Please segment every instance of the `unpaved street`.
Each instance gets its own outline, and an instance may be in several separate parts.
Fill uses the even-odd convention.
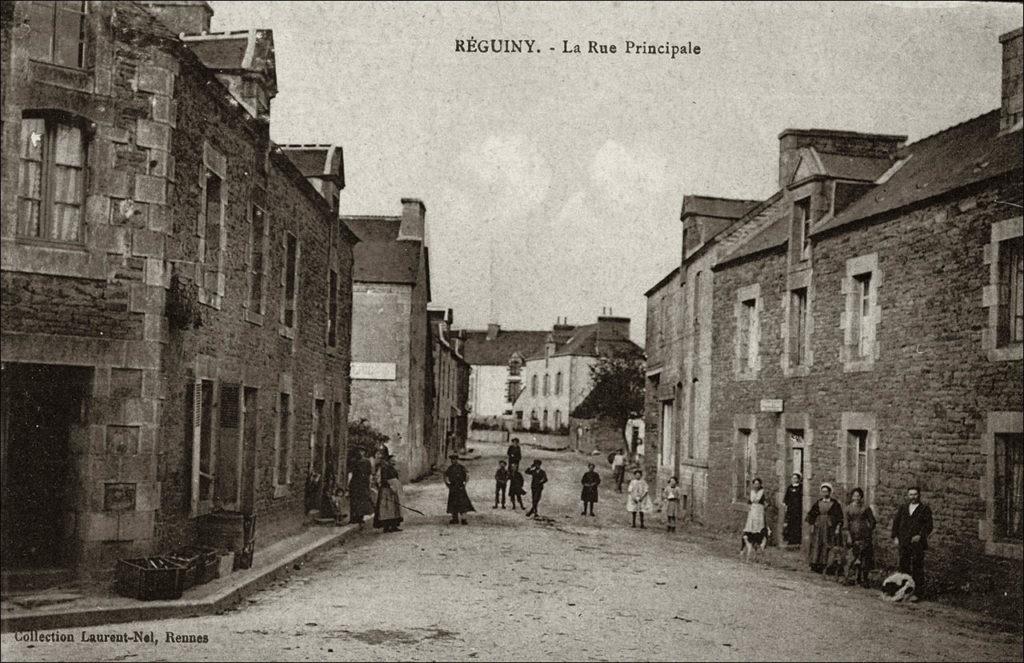
[[[300,571],[248,599],[235,610],[213,617],[90,628],[87,633],[154,631],[160,644],[35,644],[16,642],[12,633],[2,636],[5,661],[63,658],[67,660],[465,660],[663,660],[696,659],[747,660],[1021,660],[1021,637],[983,631],[979,621],[967,614],[929,604],[893,605],[882,601],[875,592],[838,586],[805,574],[782,571],[713,556],[683,532],[672,536],[662,530],[659,514],[647,530],[632,529],[603,459],[596,459],[604,480],[597,518],[580,518],[577,499],[585,460],[573,454],[526,450],[523,463],[541,456],[551,479],[541,514],[551,519],[529,521],[520,511],[492,510],[491,478],[501,449],[483,446],[483,459],[470,462],[470,491],[477,509],[469,526],[449,525],[444,514],[444,487],[435,480],[409,488],[409,503],[432,517],[411,514],[400,533],[384,535],[373,531],[314,559]],[[208,635],[207,644],[169,644],[164,641],[166,632]]]

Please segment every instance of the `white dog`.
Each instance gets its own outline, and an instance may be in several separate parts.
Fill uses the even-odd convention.
[[[916,601],[917,597],[914,595],[915,587],[915,583],[913,579],[910,575],[900,572],[896,572],[887,577],[884,581],[882,585],[883,598],[889,601],[897,602],[902,601]]]

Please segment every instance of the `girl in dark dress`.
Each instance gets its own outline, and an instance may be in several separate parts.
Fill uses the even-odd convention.
[[[350,522],[354,524],[362,524],[365,516],[373,513],[374,509],[370,493],[370,484],[372,473],[372,467],[370,461],[365,457],[365,453],[361,448],[356,450],[356,457],[351,464],[348,479]]]
[[[784,504],[786,509],[783,535],[786,543],[793,545],[800,545],[802,536],[802,511],[803,487],[802,478],[799,473],[794,473],[790,484],[786,489],[784,497]]]
[[[601,481],[599,474],[595,470],[595,465],[592,463],[588,463],[588,470],[583,476],[581,481],[582,485],[581,501],[583,502],[583,510],[581,515],[586,515],[589,507],[589,516],[595,516],[594,511],[594,504],[598,502],[598,486]]]
[[[844,513],[847,542],[854,553],[854,560],[857,565],[857,583],[863,586],[868,587],[869,573],[873,568],[874,563],[873,542],[873,534],[876,524],[875,516],[870,506],[864,504],[864,494],[862,488],[856,487],[851,492],[851,500]]]

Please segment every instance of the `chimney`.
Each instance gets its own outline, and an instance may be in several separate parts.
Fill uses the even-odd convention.
[[[779,136],[780,149],[779,159],[778,185],[781,190],[791,184],[799,164],[801,148],[810,147],[820,152],[845,156],[893,159],[898,149],[904,145],[908,136],[902,135],[868,134],[855,132],[815,129],[786,129]]]
[[[496,340],[500,332],[500,325],[496,323],[488,323],[487,330],[486,341],[492,341]]]
[[[210,31],[212,17],[214,13],[208,2],[201,0],[143,0],[141,4],[159,19],[165,26],[176,34],[200,34]]]
[[[403,208],[400,227],[398,236],[398,240],[424,241],[425,233],[425,206],[423,202],[417,199],[409,198],[401,199]]]
[[[1002,44],[1002,80],[1000,126],[1000,134],[1022,129],[1022,112],[1024,112],[1024,100],[1022,100],[1022,85],[1024,61],[1022,54],[1022,36],[1024,28],[1018,28],[1002,35],[998,38]]]
[[[617,335],[628,340],[630,332],[630,318],[606,316],[599,316],[597,320],[598,328],[598,338],[611,338]]]

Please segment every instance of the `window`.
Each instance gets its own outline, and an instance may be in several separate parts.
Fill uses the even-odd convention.
[[[84,198],[84,178],[85,148],[81,128],[54,116],[44,117],[27,117],[22,119],[19,182],[18,236],[66,242],[81,241],[82,210]]]
[[[507,390],[506,395],[506,401],[509,403],[514,403],[518,396],[519,392],[519,382],[515,381],[509,380],[506,386]]]
[[[554,428],[557,430],[562,427],[562,421],[561,414],[560,410],[556,410],[554,414]]]
[[[1024,540],[1022,533],[1022,505],[1024,505],[1024,434],[995,434],[994,439],[994,512],[993,533],[996,540],[1020,543]]]
[[[530,415],[530,429],[532,430],[538,427],[539,423],[537,415],[535,410],[531,410]]]
[[[328,450],[331,454],[328,462],[333,462],[333,459],[338,456],[338,450],[344,448],[342,444],[342,405],[339,401],[334,401],[332,411],[332,436],[327,446]],[[336,476],[346,476],[347,468],[336,468]]]
[[[998,307],[997,346],[1003,347],[1024,342],[1024,237],[1018,237],[999,242],[998,271]]]
[[[325,469],[326,457],[325,442],[323,438],[324,430],[324,407],[325,403],[323,399],[316,399],[314,402],[312,429],[310,436],[310,469],[314,472],[322,475]]]
[[[338,322],[338,274],[336,270],[330,269],[329,274],[328,307],[327,336],[327,342],[329,347],[336,347],[338,338],[337,330]]]
[[[531,376],[531,396],[537,396],[538,390],[538,377],[535,373],[535,375]]]
[[[545,373],[543,380],[543,395],[545,396],[549,395],[550,389],[550,375]]]
[[[848,491],[858,486],[865,493],[865,503],[870,500],[867,478],[868,430],[849,430],[847,434],[848,464],[848,476],[847,487]]]
[[[283,296],[281,320],[287,329],[294,329],[296,321],[296,310],[299,250],[297,237],[290,233],[285,234],[285,251],[283,271]]]
[[[748,498],[748,489],[755,473],[755,459],[754,438],[752,434],[752,429],[737,429],[734,444],[734,485],[735,489],[734,500],[744,504]]]
[[[240,496],[240,480],[242,453],[242,418],[241,385],[221,383],[219,387],[219,428],[217,438],[216,465],[214,474],[215,494],[217,505],[232,509],[237,508]]]
[[[510,360],[509,367],[509,375],[514,377],[518,377],[521,373],[522,365],[523,363],[521,359],[518,355],[514,355]]]
[[[549,428],[548,423],[548,409],[544,409],[542,417],[542,430],[546,431]]]
[[[563,381],[563,375],[560,370],[556,375],[555,382],[555,394],[560,395],[562,391]]]
[[[224,222],[227,205],[227,158],[207,141],[203,146],[203,164],[199,174],[202,205],[197,223],[197,232],[199,239],[199,261],[202,265],[202,272],[200,276],[200,301],[215,308],[220,308],[225,288],[224,260],[227,241],[226,226]]]
[[[866,358],[871,356],[872,327],[870,323],[871,307],[871,286],[872,276],[870,272],[854,276],[855,291],[854,293],[855,303],[853,314],[854,345],[857,358]]]
[[[693,287],[693,299],[691,304],[693,332],[692,351],[693,361],[696,365],[700,351],[701,334],[700,305],[702,290],[702,271],[697,271],[694,276]]]
[[[800,255],[801,259],[807,259],[810,246],[810,232],[812,220],[811,207],[811,199],[808,197],[794,202],[793,221],[797,239],[796,245],[800,247]]]
[[[192,442],[191,511],[193,517],[207,513],[212,509],[214,494],[214,473],[215,457],[213,433],[213,415],[214,383],[209,380],[199,380],[189,385],[187,409],[191,414]]]
[[[206,283],[207,290],[216,291],[216,283],[211,281],[215,279],[219,268],[222,247],[221,242],[221,234],[224,214],[223,183],[222,177],[208,168],[205,173],[204,200],[203,212],[204,220],[203,232],[204,244],[204,249],[202,253],[202,261],[207,264],[206,273],[211,280]]]
[[[521,426],[522,424],[524,412],[520,410],[516,410],[514,416],[516,421],[516,425]]]
[[[750,371],[755,370],[758,351],[758,340],[755,335],[757,328],[757,299],[749,299],[741,302],[741,312],[739,320],[740,358],[742,371]]]
[[[687,418],[689,439],[686,445],[687,459],[694,459],[694,450],[697,440],[697,423],[696,419],[697,413],[697,394],[700,383],[699,378],[693,378],[690,386],[689,397],[687,405]],[[679,393],[682,392],[680,387]]]
[[[807,365],[807,343],[808,317],[807,288],[799,288],[791,291],[790,310],[789,363],[790,367]]]
[[[266,211],[254,202],[251,207],[250,246],[249,269],[250,273],[249,288],[249,306],[251,311],[256,314],[264,314],[264,280],[265,282],[267,243],[269,235]]]
[[[676,426],[674,420],[674,400],[662,401],[661,408],[661,447],[660,454],[661,466],[665,468],[670,468],[674,466],[674,455],[675,447],[674,443]]]
[[[790,475],[795,473],[800,475],[805,478],[804,457],[806,442],[803,429],[791,429],[786,431],[789,447],[789,471],[786,473],[788,481]]]
[[[45,1],[34,1],[29,4],[29,21],[31,28],[29,43],[29,58],[68,67],[85,68],[86,24],[87,2],[62,0],[57,2]]]
[[[291,413],[292,403],[290,393],[279,393],[277,443],[275,465],[275,484],[279,486],[288,484],[290,480],[290,471],[292,440],[292,430]]]

